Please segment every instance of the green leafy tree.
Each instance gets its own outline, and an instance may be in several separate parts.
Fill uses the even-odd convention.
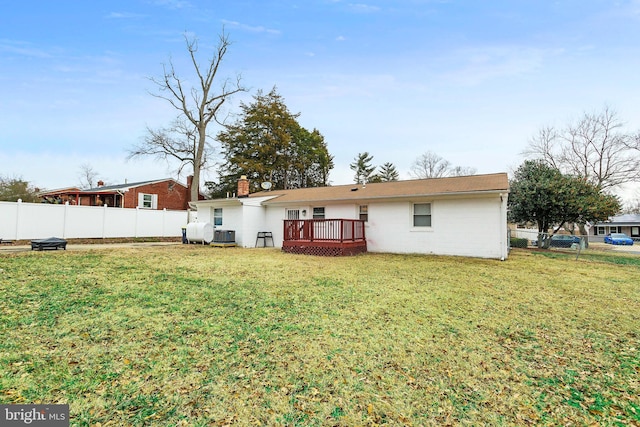
[[[371,178],[375,168],[371,163],[373,156],[367,152],[363,152],[365,153],[360,153],[354,158],[354,162],[350,164],[350,169],[355,172],[354,178],[354,182],[358,184],[366,184],[367,182],[371,182]]]
[[[547,233],[552,229],[552,235],[556,233],[564,223],[576,223],[580,224],[605,220],[610,216],[616,214],[620,209],[620,202],[616,196],[603,193],[598,187],[582,178],[563,175],[560,171],[539,160],[527,160],[519,167],[510,183],[509,208],[510,220],[514,222],[531,222],[537,224],[539,233]],[[538,242],[541,247],[545,239],[539,238]]]
[[[282,96],[278,94],[275,87],[266,95],[261,90],[253,98],[253,102],[248,104],[242,103],[240,107],[241,113],[235,123],[227,126],[218,136],[225,161],[221,171],[219,183],[211,185],[214,195],[223,194],[227,191],[233,192],[238,178],[245,174],[250,180],[253,190],[258,190],[261,182],[271,181],[274,189],[283,189],[322,186],[327,185],[329,172],[333,167],[333,158],[329,153],[323,137],[318,130],[309,131],[300,126],[296,119],[300,114],[294,114],[289,111]]]
[[[397,181],[399,178],[399,174],[394,164],[389,162],[388,162],[379,167],[379,171],[371,177],[371,182],[382,182]]]
[[[38,195],[38,190],[32,187],[29,182],[19,178],[0,177],[0,201],[6,201],[15,202],[19,200],[19,199],[25,202],[39,202],[40,198]]]

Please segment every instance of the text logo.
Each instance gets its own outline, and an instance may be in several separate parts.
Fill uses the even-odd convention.
[[[0,427],[21,426],[62,427],[69,427],[69,405],[55,405],[18,404],[14,405],[0,405]]]

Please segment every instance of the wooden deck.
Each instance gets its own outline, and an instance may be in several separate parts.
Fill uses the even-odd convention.
[[[342,256],[359,254],[367,251],[364,221],[348,219],[314,219],[310,220],[284,220],[284,237],[282,250],[289,253],[325,256]]]

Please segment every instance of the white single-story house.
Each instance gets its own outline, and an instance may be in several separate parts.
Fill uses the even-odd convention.
[[[635,241],[640,241],[640,214],[621,214],[623,215],[612,216],[606,221],[600,222],[596,224],[589,229],[590,241],[603,241],[605,235],[612,233],[624,233],[631,237]]]
[[[337,242],[341,245],[354,245],[345,254],[362,252],[411,253],[448,255],[503,259],[508,257],[507,216],[508,179],[506,173],[480,175],[331,186],[286,190],[272,190],[249,194],[248,181],[243,176],[238,184],[237,197],[192,202],[191,206],[198,210],[198,221],[212,224],[216,230],[234,231],[237,246],[249,247],[273,245],[289,252],[334,255],[326,248]]]

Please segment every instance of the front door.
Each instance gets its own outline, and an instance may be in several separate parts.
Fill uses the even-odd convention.
[[[287,226],[285,232],[285,240],[301,240],[302,236],[302,221],[300,221],[300,209],[286,209],[286,219],[290,221],[286,221]]]

